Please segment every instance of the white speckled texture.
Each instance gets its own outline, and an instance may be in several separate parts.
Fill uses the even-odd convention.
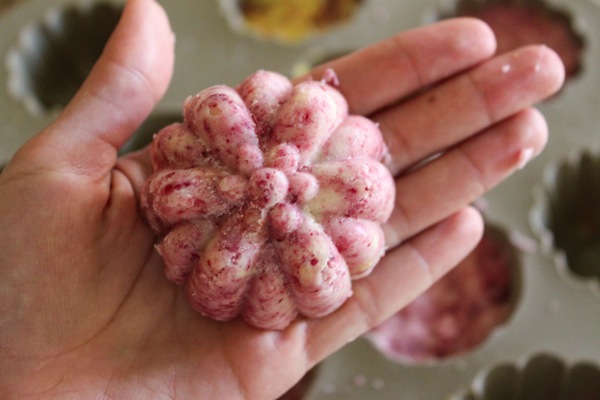
[[[366,276],[385,253],[382,224],[389,218],[394,204],[395,186],[390,172],[381,162],[388,154],[382,135],[376,125],[363,116],[348,116],[348,105],[342,95],[324,81],[309,80],[294,85],[284,75],[259,69],[235,88],[219,84],[205,89],[184,101],[183,121],[168,125],[154,135],[150,149],[154,171],[142,189],[140,203],[147,220],[158,236],[157,250],[164,256],[166,277],[178,284],[185,284],[190,302],[197,311],[218,320],[228,320],[240,315],[254,326],[266,329],[283,329],[298,315],[310,318],[320,318],[336,310],[352,295],[351,281]],[[327,75],[336,76],[330,69]]]

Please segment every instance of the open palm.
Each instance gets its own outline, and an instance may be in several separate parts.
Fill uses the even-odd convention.
[[[283,331],[260,331],[237,320],[225,323],[208,320],[191,309],[182,290],[164,279],[161,261],[153,247],[154,237],[137,212],[138,192],[151,170],[144,150],[118,159],[117,151],[151,111],[168,86],[173,66],[173,37],[164,10],[153,0],[129,0],[120,23],[88,80],[57,120],[20,149],[0,177],[0,397],[8,399],[180,399],[270,399],[281,395],[315,364],[400,309],[451,268],[475,246],[482,232],[482,219],[468,204],[511,174],[544,147],[547,131],[543,117],[529,106],[557,91],[563,80],[563,67],[554,52],[536,45],[492,59],[496,44],[490,30],[478,21],[466,19],[453,20],[409,31],[313,70],[312,77],[319,78],[327,66],[335,69],[353,113],[365,114],[379,122],[392,156],[388,165],[396,177],[397,201],[393,215],[385,227],[388,253],[369,277],[355,282],[353,297],[338,311],[320,320],[299,320]],[[423,166],[421,162],[441,153]]]

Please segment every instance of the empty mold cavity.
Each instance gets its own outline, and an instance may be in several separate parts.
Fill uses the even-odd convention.
[[[351,21],[363,0],[292,0],[288,1],[272,0],[221,0],[220,3],[230,25],[235,31],[259,38],[285,44],[297,44],[312,36],[326,32],[335,27]]]
[[[487,223],[483,238],[477,247],[459,265],[420,296],[385,322],[367,334],[368,338],[382,354],[391,360],[406,364],[418,364],[434,362],[471,352],[485,341],[495,329],[507,322],[515,307],[520,289],[520,264],[517,252],[504,231]]]
[[[27,26],[20,32],[18,43],[7,53],[8,78],[9,91],[13,96],[22,101],[29,112],[35,115],[41,115],[62,109],[70,100],[81,85],[101,53],[121,14],[122,7],[106,2],[99,2],[79,6],[73,5],[50,10],[41,21]]]
[[[535,191],[535,202],[531,214],[531,222],[535,231],[540,235],[545,246],[550,249],[555,250],[560,254],[561,265],[577,277],[600,280],[600,151],[596,149],[587,149],[561,162],[548,166],[544,172],[543,184]]]
[[[582,69],[582,52],[584,48],[584,38],[576,26],[573,14],[567,9],[556,9],[542,0],[457,0],[450,6],[445,2],[446,8],[440,11],[439,18],[446,18],[456,16],[471,16],[485,21],[495,33],[497,41],[497,53],[504,53],[522,46],[530,44],[544,44],[556,51],[564,63],[567,77],[575,77]]]
[[[528,359],[525,363],[521,364],[502,363],[494,366],[478,375],[469,389],[451,398],[451,400],[600,400],[600,370],[598,365],[585,361],[575,363],[569,365],[559,357],[549,354],[537,354]]]

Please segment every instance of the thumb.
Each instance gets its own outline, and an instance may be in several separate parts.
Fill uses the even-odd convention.
[[[82,86],[71,101],[57,119],[22,149],[30,167],[73,169],[80,173],[103,176],[114,166],[119,149],[148,115],[165,92],[171,79],[174,61],[174,38],[166,13],[155,0],[128,0],[118,25],[108,41],[102,54]]]

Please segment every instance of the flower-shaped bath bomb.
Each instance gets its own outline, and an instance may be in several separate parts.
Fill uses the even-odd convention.
[[[141,207],[145,217],[159,238],[156,248],[163,258],[167,279],[185,285],[190,303],[198,312],[217,320],[229,320],[240,315],[253,326],[268,329],[283,329],[300,314],[308,318],[320,318],[339,308],[352,293],[352,280],[367,275],[384,254],[384,240],[380,225],[388,219],[393,208],[395,191],[393,178],[381,161],[388,152],[377,125],[362,116],[348,115],[348,106],[342,95],[326,82],[336,82],[335,74],[328,70],[328,81],[305,81],[294,86],[286,77],[272,72],[259,71],[249,77],[236,89],[225,86],[213,86],[185,100],[183,122],[166,126],[155,135],[150,150],[155,171],[147,180],[141,194]]]

